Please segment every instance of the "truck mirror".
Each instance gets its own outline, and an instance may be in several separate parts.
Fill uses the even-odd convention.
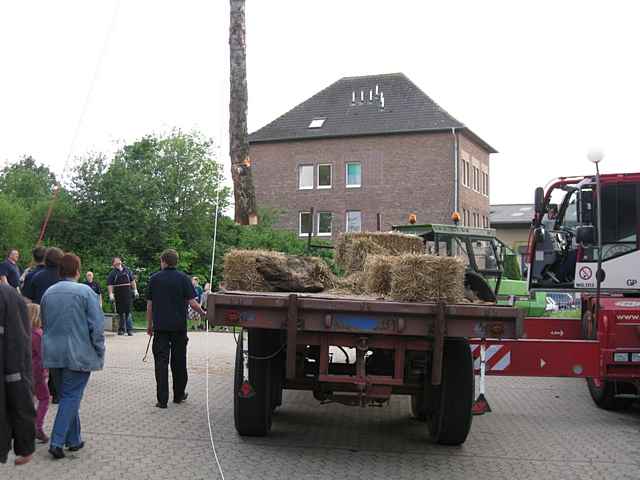
[[[590,189],[582,189],[580,192],[580,199],[578,211],[578,221],[583,224],[588,225],[593,225],[593,190],[589,188]]]
[[[586,245],[593,245],[595,236],[594,233],[594,227],[591,225],[584,225],[576,227],[576,241],[581,244]]]
[[[535,189],[535,193],[534,206],[536,214],[540,214],[541,215],[545,213],[544,210],[544,191],[542,187],[538,187]]]

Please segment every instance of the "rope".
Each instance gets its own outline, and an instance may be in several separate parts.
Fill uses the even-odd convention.
[[[205,381],[206,397],[206,407],[207,421],[209,432],[211,446],[221,479],[224,480],[224,475],[217,453],[215,445],[212,427],[209,396],[209,342],[210,330],[207,317],[205,322],[206,330],[206,341],[207,351],[205,373],[206,377]],[[212,284],[217,238],[217,230],[219,210],[220,191],[221,187],[219,180],[216,196],[216,207],[214,223],[214,229],[211,266],[210,275],[210,284]]]
[[[103,60],[106,55],[111,38],[117,22],[121,0],[115,0],[114,7],[110,23],[106,32],[102,47],[99,54],[95,69],[87,91],[78,121],[74,130],[60,176],[62,180],[70,163],[73,152],[74,152],[81,128],[84,122],[90,101],[94,91],[95,85],[102,67]],[[56,182],[48,210],[43,223],[38,240],[36,245],[40,245],[44,238],[48,224],[52,214],[54,205],[58,197],[59,192],[61,188],[61,180]]]

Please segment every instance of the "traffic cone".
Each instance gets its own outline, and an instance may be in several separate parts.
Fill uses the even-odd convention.
[[[488,401],[485,396],[485,372],[486,366],[485,345],[483,340],[480,346],[480,380],[479,395],[472,405],[472,415],[481,415],[492,411]]]

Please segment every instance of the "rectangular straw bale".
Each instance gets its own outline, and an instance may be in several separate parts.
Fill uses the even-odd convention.
[[[335,285],[329,292],[329,293],[337,295],[362,295],[365,293],[364,278],[364,272],[355,272],[345,277],[337,278]]]
[[[430,255],[422,255],[408,254],[401,256],[392,269],[390,297],[395,300],[413,302],[435,302],[442,301],[450,303],[460,303],[464,297],[464,277],[465,265],[461,259],[454,257],[445,257]]]
[[[363,270],[367,255],[375,254],[380,255],[398,255],[408,253],[424,253],[424,247],[422,239],[416,236],[392,232],[355,232],[342,234],[336,242],[336,264],[343,270],[348,273]]]
[[[391,289],[392,269],[399,259],[399,256],[381,255],[369,255],[366,259],[364,267],[364,287],[367,293],[371,294],[388,295]]]
[[[228,290],[259,291],[271,291],[271,289],[265,281],[261,274],[258,273],[256,260],[259,256],[272,258],[276,261],[286,261],[285,257],[282,253],[263,250],[246,250],[234,249],[225,254],[223,262],[223,280],[224,288]]]

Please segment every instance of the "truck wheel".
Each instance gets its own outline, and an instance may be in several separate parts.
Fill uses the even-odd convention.
[[[438,443],[446,445],[459,445],[465,441],[470,429],[472,420],[472,406],[474,398],[474,381],[473,362],[468,340],[463,338],[446,338],[444,347],[442,383],[439,387],[432,387],[433,394],[428,423],[431,438]]]
[[[240,397],[240,390],[243,383],[243,363],[242,352],[243,336],[248,334],[248,348],[250,356],[265,356],[269,354],[266,350],[268,346],[267,336],[258,329],[243,329],[239,336],[236,351],[234,382],[234,417],[236,429],[241,436],[265,436],[271,430],[272,414],[272,403],[270,361],[264,360],[249,359],[249,382],[253,390],[253,395],[247,398]]]
[[[615,398],[616,388],[615,382],[609,381],[603,381],[599,379],[591,378],[586,379],[590,394],[596,405],[602,409],[614,411],[628,409],[631,405],[633,399],[623,398]],[[632,392],[627,392],[626,385],[619,383],[618,386],[618,391],[621,393],[634,393]]]

